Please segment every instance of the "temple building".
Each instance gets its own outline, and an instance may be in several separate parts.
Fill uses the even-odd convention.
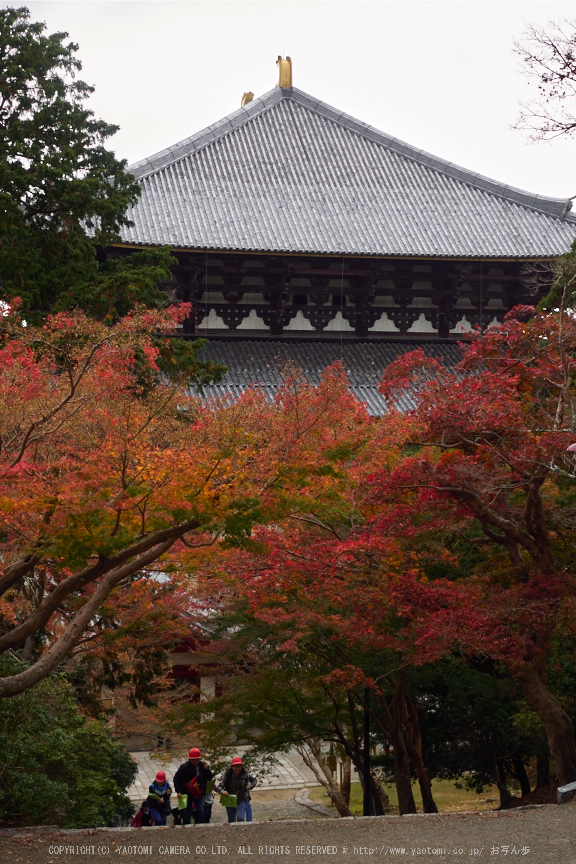
[[[257,99],[246,93],[238,110],[204,130],[128,168],[142,185],[141,201],[128,213],[133,223],[109,254],[125,254],[142,246],[169,245],[178,261],[171,282],[163,286],[175,300],[191,302],[194,311],[183,327],[186,335],[207,337],[206,357],[225,363],[230,370],[218,390],[237,393],[252,382],[273,393],[285,362],[292,359],[314,382],[328,364],[341,357],[350,372],[352,388],[374,414],[384,409],[376,388],[383,367],[402,352],[421,346],[432,355],[456,360],[459,341],[473,328],[497,324],[514,304],[536,302],[526,283],[526,269],[533,261],[552,260],[568,250],[576,234],[576,217],[570,213],[571,200],[546,198],[499,183],[424,152],[355,119],[292,86],[292,61],[279,58],[280,79],[275,88]]]

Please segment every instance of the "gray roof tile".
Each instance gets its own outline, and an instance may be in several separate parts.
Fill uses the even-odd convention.
[[[230,340],[210,340],[200,353],[202,359],[224,364],[228,370],[221,383],[204,389],[206,397],[237,397],[246,389],[252,386],[259,388],[270,399],[274,399],[287,367],[300,369],[309,383],[317,385],[327,367],[341,360],[348,374],[351,390],[372,416],[382,416],[386,411],[386,402],[377,388],[385,368],[402,354],[421,347],[426,355],[438,359],[449,367],[454,366],[462,357],[457,343],[377,342],[344,343],[319,341],[301,342]],[[404,410],[412,406],[408,398],[403,396],[398,406]]]
[[[134,244],[167,244],[175,248],[358,255],[495,258],[553,257],[566,251],[576,234],[576,217],[569,214],[570,200],[541,197],[494,181],[428,154],[350,117],[296,89],[284,90],[278,87],[197,134],[129,168],[142,184],[142,198],[129,214],[135,225],[123,231],[123,242]]]

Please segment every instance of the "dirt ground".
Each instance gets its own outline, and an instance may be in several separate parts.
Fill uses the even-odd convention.
[[[500,812],[465,813],[324,820],[296,820],[289,822],[256,822],[249,824],[199,826],[191,828],[97,830],[47,833],[46,829],[18,833],[0,832],[0,860],[23,864],[114,864],[121,861],[139,864],[148,860],[177,864],[184,862],[230,864],[251,861],[255,864],[290,864],[300,862],[350,864],[368,859],[406,864],[417,860],[423,864],[477,862],[481,864],[525,861],[529,864],[576,864],[576,802],[564,806],[544,805],[529,809]]]

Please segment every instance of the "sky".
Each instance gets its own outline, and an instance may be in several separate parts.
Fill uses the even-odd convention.
[[[532,144],[526,133],[512,130],[520,103],[535,89],[521,73],[521,61],[514,51],[514,40],[520,40],[527,24],[576,19],[576,2],[508,0],[390,0],[345,2],[296,0],[203,0],[37,0],[27,3],[33,20],[45,20],[49,32],[66,31],[78,45],[83,68],[81,77],[96,88],[89,105],[98,117],[121,127],[108,145],[130,163],[154,154],[238,109],[244,91],[252,90],[258,97],[274,87],[278,79],[275,61],[280,54],[292,56],[294,86],[361,120],[426,151],[484,175],[532,192],[561,198],[576,196],[576,138]]]

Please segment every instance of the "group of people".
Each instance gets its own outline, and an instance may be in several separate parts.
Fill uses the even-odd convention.
[[[241,756],[235,756],[220,781],[215,782],[208,762],[202,760],[200,748],[192,748],[189,752],[188,760],[179,767],[174,776],[174,790],[176,794],[177,804],[171,801],[173,790],[166,778],[165,771],[159,771],[150,786],[148,796],[132,821],[131,825],[137,827],[165,825],[167,817],[172,813],[175,825],[204,824],[210,823],[215,794],[223,794],[229,823],[234,822],[252,821],[252,813],[250,800],[250,791],[256,784],[256,780],[245,770]]]

